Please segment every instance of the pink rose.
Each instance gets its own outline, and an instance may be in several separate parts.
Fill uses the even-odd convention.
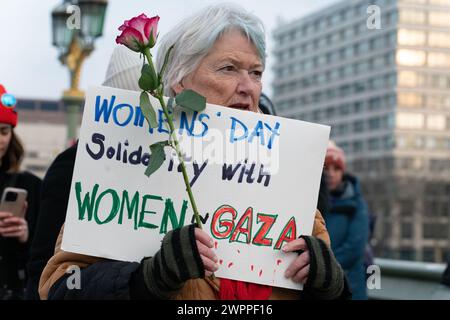
[[[137,52],[143,52],[145,48],[151,48],[155,45],[157,37],[157,25],[159,21],[159,16],[149,18],[144,14],[138,15],[140,16],[135,17],[130,20],[126,20],[119,28],[120,31],[122,31],[121,35],[116,38],[116,43],[124,45],[130,49]]]

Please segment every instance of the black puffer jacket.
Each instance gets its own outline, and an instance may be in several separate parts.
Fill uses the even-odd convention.
[[[5,238],[0,235],[0,299],[18,299],[23,298],[23,292],[25,287],[26,277],[26,262],[29,257],[29,250],[31,241],[34,235],[38,213],[41,188],[41,179],[28,172],[13,174],[4,172],[0,168],[0,196],[6,187],[15,187],[25,189],[28,191],[27,199],[28,207],[25,218],[28,222],[29,236],[28,241],[23,244],[14,238]]]

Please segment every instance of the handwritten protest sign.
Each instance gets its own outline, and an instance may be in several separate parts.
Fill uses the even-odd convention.
[[[174,121],[185,156],[190,181],[205,228],[214,240],[220,266],[216,276],[295,289],[302,287],[284,278],[283,273],[297,254],[284,254],[280,249],[286,243],[302,234],[309,235],[312,231],[320,181],[330,128],[320,125],[210,105],[201,113],[174,109]],[[159,127],[152,129],[148,127],[139,108],[139,93],[105,87],[91,88],[87,93],[66,219],[62,248],[67,251],[118,260],[137,261],[156,253],[166,232],[191,223],[193,214],[176,158],[166,151],[167,159],[163,166],[149,178],[143,175],[150,157],[149,145],[167,139],[168,132],[164,124],[164,114],[158,110]],[[155,100],[151,100],[154,107],[159,105]]]

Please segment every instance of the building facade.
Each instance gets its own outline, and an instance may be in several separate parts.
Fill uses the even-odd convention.
[[[22,163],[22,170],[27,170],[42,178],[55,157],[67,147],[67,113],[64,104],[60,101],[36,99],[24,99],[18,98],[18,103],[16,108],[19,116],[19,121],[15,131],[17,135],[24,145],[25,153],[24,159]]]
[[[331,137],[345,150],[350,170],[360,176],[371,212],[377,216],[374,241],[377,255],[392,258],[441,262],[450,256],[450,0],[345,0],[298,20],[279,26],[273,34],[276,42],[274,71],[273,98],[279,115],[332,126]]]

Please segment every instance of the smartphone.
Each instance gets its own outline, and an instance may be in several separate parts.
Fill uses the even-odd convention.
[[[27,190],[19,188],[7,187],[3,192],[0,204],[0,211],[9,212],[18,217],[24,218],[25,213],[23,209],[27,198]]]

